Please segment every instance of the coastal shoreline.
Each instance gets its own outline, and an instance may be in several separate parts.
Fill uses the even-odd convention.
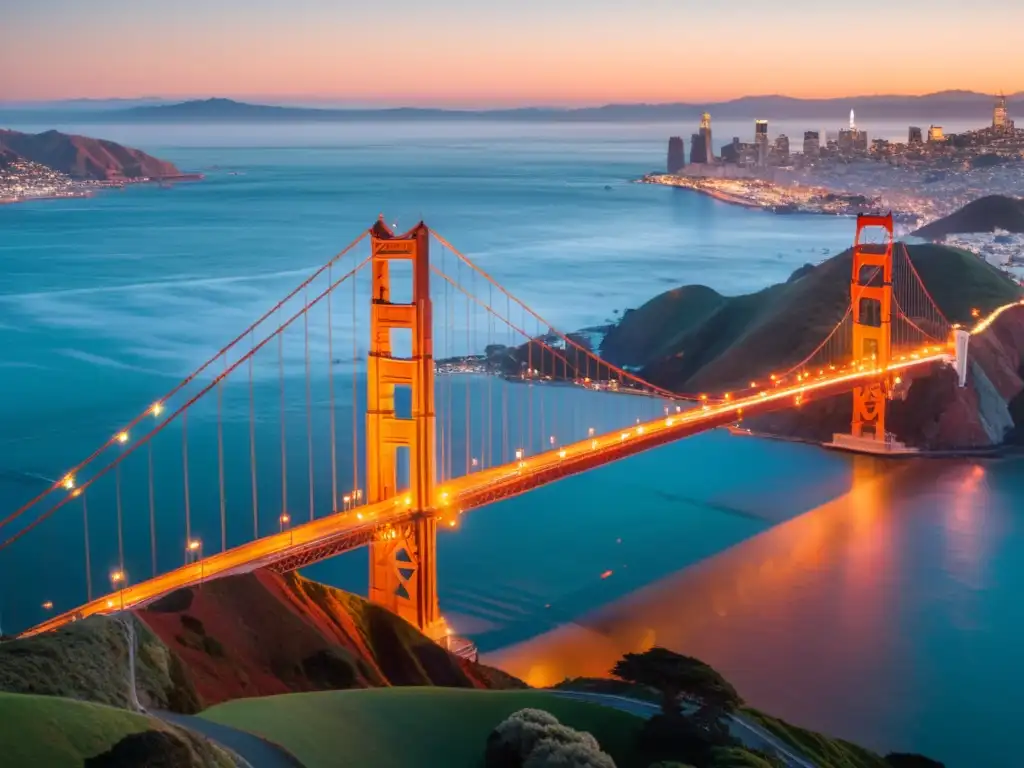
[[[114,183],[97,182],[91,183],[75,182],[90,188],[78,190],[67,194],[34,195],[12,198],[8,197],[0,198],[0,206],[26,203],[38,201],[69,200],[93,198],[100,192],[115,189],[122,189],[127,186],[158,185],[173,184],[187,182],[197,182],[205,180],[205,175],[201,173],[194,173],[155,178],[149,178],[137,180],[128,179]]]

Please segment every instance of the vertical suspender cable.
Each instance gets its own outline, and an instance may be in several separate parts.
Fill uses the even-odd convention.
[[[330,437],[331,483],[332,492],[330,510],[335,512],[338,496],[337,477],[336,421],[334,383],[333,332],[332,296],[333,289],[327,293],[327,319],[328,363],[329,415]],[[328,285],[333,286],[332,266],[328,267]]]
[[[307,455],[309,490],[309,513],[311,522],[315,516],[314,483],[313,450],[311,400],[311,384],[309,342],[309,330],[308,313],[309,309],[308,292],[304,292],[304,298],[305,308],[303,313],[304,329],[304,337],[305,371],[307,439]]]
[[[84,538],[85,568],[87,595],[87,601],[91,602],[92,598],[91,559],[89,535],[88,509],[86,492],[82,492],[82,499],[83,524]]]
[[[464,374],[465,423],[465,437],[466,471],[467,476],[472,470],[471,456],[471,403],[470,380],[469,374]],[[466,307],[466,340],[467,346],[465,352],[468,360],[472,352],[471,327],[471,311],[470,300],[467,295],[465,299]],[[462,263],[461,258],[458,262],[458,282],[462,283]]]
[[[250,460],[251,478],[251,488],[253,519],[253,534],[254,540],[259,537],[258,528],[258,497],[255,428],[254,381],[254,367],[253,360],[254,356],[251,351],[248,363],[249,381]],[[254,336],[251,330],[250,337],[251,349],[254,349]]]
[[[188,409],[182,412],[182,449],[184,502],[186,533],[186,546],[191,539],[190,501],[189,482],[187,423]]]
[[[223,432],[223,377],[217,383],[218,413],[217,429],[218,433],[218,472],[220,513],[221,543],[222,551],[227,550],[226,531],[226,507],[224,461]],[[227,370],[226,353],[223,360],[225,373]]]
[[[119,462],[115,469],[115,475],[116,509],[118,533],[118,559],[119,569],[124,571],[123,527],[121,481],[121,466]]]
[[[155,503],[154,480],[153,459],[152,440],[147,442],[148,464],[148,485],[149,507],[150,540],[151,552],[152,576],[157,576],[157,556],[155,522]]]
[[[286,514],[288,510],[287,497],[287,471],[285,405],[284,374],[283,355],[283,331],[278,332],[279,364],[280,415],[281,467],[281,515]]]
[[[355,493],[359,486],[359,457],[358,434],[358,377],[359,373],[358,356],[357,307],[358,300],[357,291],[357,274],[352,274],[352,338],[353,349],[352,364],[352,457],[353,469],[352,482],[353,498],[359,494]],[[371,270],[374,268],[371,260]]]

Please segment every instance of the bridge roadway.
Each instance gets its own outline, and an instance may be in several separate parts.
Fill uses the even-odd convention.
[[[830,374],[789,387],[781,387],[745,397],[705,404],[625,429],[607,433],[493,468],[483,469],[438,485],[435,510],[441,526],[455,526],[459,514],[501,499],[513,497],[554,481],[689,436],[731,423],[738,419],[795,406],[798,396],[804,402],[843,393],[880,374],[866,366],[863,370]],[[106,595],[26,630],[25,638],[90,615],[114,613],[125,608],[139,607],[181,588],[197,585],[207,579],[248,572],[265,566],[284,572],[367,544],[384,531],[409,521],[413,516],[411,496],[401,495],[383,501],[332,514],[230,549]],[[888,373],[952,362],[949,348],[933,347],[888,366]]]

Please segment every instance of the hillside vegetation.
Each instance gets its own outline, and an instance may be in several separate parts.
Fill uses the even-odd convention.
[[[202,702],[209,705],[235,698],[305,691],[397,685],[425,685],[491,688],[524,687],[522,683],[501,672],[451,655],[402,619],[357,596],[291,574],[281,575],[263,571],[208,581],[200,589],[180,590],[136,614],[183,662]]]
[[[105,180],[172,177],[180,175],[180,171],[172,164],[158,159],[141,151],[109,141],[81,136],[66,134],[53,130],[38,134],[31,134],[8,130],[0,130],[0,155],[15,156],[41,164],[78,180]]]
[[[663,293],[637,309],[628,311],[602,343],[602,354],[614,363],[641,367],[644,379],[680,392],[721,391],[748,385],[749,381],[798,363],[813,351],[842,318],[848,306],[853,252],[847,251],[820,264],[802,268],[788,281],[752,294],[726,298],[703,286],[687,286]],[[966,251],[933,245],[908,246],[912,261],[936,303],[951,323],[970,323],[975,307],[985,313],[1022,295],[1020,287],[995,268]]]
[[[25,639],[0,643],[0,691],[63,697],[120,707],[128,707],[128,650],[126,629],[120,621],[103,616],[93,616],[51,632]],[[136,658],[136,686],[140,702],[145,706],[187,713],[197,712],[200,707],[199,698],[180,659],[160,640],[140,622],[135,621],[137,649]]]
[[[633,746],[643,720],[624,712],[539,691],[474,691],[428,688],[387,689],[300,694],[234,701],[208,709],[202,716],[215,722],[250,731],[285,747],[308,768],[405,768],[416,765],[455,768],[479,768],[487,739],[492,729],[514,712],[527,707],[547,710],[568,727],[592,733],[619,768],[646,768],[646,762],[638,763]]]
[[[1014,233],[1024,233],[1024,200],[1000,195],[990,195],[971,202],[957,211],[943,218],[933,222],[915,231],[913,235],[920,238],[937,240],[952,234],[992,232],[999,228]]]
[[[169,727],[151,717],[108,706],[56,697],[0,693],[0,764],[14,768],[97,768],[132,765],[163,766],[178,768],[232,768],[233,762],[227,755],[204,741]],[[161,762],[145,762],[145,756],[164,758]]]

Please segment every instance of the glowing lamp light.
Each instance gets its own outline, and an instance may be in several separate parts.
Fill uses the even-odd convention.
[[[591,441],[591,449],[596,449],[599,442],[595,439]]]
[[[106,607],[109,608],[113,608],[114,606],[114,601],[110,599],[109,598],[106,602]]]
[[[560,459],[564,459],[566,456],[566,449],[561,449],[558,454]]]
[[[116,438],[117,442],[124,444],[128,441],[129,437],[127,430],[117,433]]]
[[[359,512],[358,514],[357,512],[357,518],[358,520],[362,520],[363,518],[363,513]]]
[[[457,522],[453,519],[449,521],[449,527],[455,527],[456,523]]]
[[[523,457],[523,450],[521,449],[517,449],[515,453],[515,458],[520,461]]]
[[[69,490],[74,489],[75,485],[75,480],[73,475],[69,474],[63,478],[61,483],[64,489]]]
[[[151,407],[151,412],[154,417],[158,417],[163,411],[164,407],[162,403],[158,401],[154,403]]]
[[[589,437],[593,437],[595,430],[592,426],[588,430],[588,435]]]
[[[407,495],[406,497],[405,495],[404,502],[405,506],[411,506],[412,502],[412,498],[411,495]]]
[[[344,495],[343,497],[343,501],[346,505],[347,504],[351,501],[351,497],[348,495]]]
[[[281,515],[279,519],[282,524],[288,524],[290,521],[290,517],[291,516],[286,513]]]
[[[198,539],[194,539],[188,542],[188,551],[194,552],[198,551],[201,547],[201,543]]]
[[[52,601],[46,601],[42,603],[42,608],[45,610],[52,610],[53,606],[53,605]]]
[[[110,574],[110,578],[111,582],[115,584],[123,582],[125,578],[123,571],[115,571]]]
[[[644,434],[644,430],[643,426],[638,426],[636,430],[638,435],[640,435]]]

